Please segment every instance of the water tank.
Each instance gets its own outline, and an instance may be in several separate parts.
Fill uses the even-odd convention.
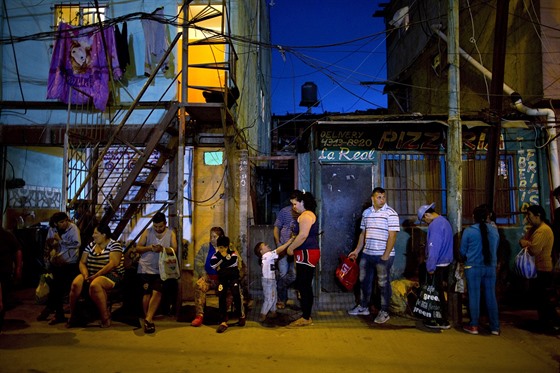
[[[317,85],[312,82],[307,82],[302,85],[301,90],[301,101],[299,106],[308,107],[308,108],[313,107],[317,107],[319,104],[317,97]]]

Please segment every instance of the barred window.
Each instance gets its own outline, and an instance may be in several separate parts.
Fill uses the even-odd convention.
[[[380,156],[380,169],[382,186],[388,192],[388,204],[398,212],[400,217],[406,219],[417,220],[417,210],[420,205],[436,202],[436,211],[447,216],[446,169],[445,154],[395,154],[385,153]],[[472,157],[463,156],[463,224],[472,224],[472,212],[475,207],[485,202],[486,196],[486,157],[483,153]],[[514,175],[514,155],[501,155],[496,186],[495,205],[495,212],[498,224],[515,224],[517,205],[515,196],[517,191]]]

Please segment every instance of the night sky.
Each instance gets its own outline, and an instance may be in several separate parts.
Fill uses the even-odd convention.
[[[372,16],[376,11],[382,9],[377,5],[384,0],[353,0],[349,1],[331,0],[269,0],[272,44],[282,46],[283,54],[276,47],[272,52],[272,113],[278,115],[307,112],[307,108],[299,106],[301,99],[301,86],[308,81],[317,84],[317,97],[321,101],[318,107],[311,108],[312,113],[335,112],[348,113],[360,110],[376,109],[387,105],[387,98],[382,93],[384,85],[360,85],[360,82],[381,81],[386,80],[384,23],[382,18]]]

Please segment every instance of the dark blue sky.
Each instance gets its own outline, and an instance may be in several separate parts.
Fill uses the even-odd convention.
[[[298,106],[301,100],[301,87],[306,81],[314,82],[318,88],[318,99],[322,102],[319,106],[311,109],[313,113],[332,112],[349,112],[386,107],[388,99],[382,93],[383,85],[362,86],[358,83],[366,81],[382,81],[386,80],[384,19],[372,16],[380,8],[378,4],[387,0],[269,0],[271,23],[271,37],[273,45],[280,45],[285,49],[284,58],[277,48],[272,50],[272,113],[278,115],[307,112],[307,108]]]

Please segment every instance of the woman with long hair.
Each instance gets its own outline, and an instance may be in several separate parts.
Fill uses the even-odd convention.
[[[302,313],[302,317],[290,324],[293,327],[308,326],[313,324],[311,314],[313,303],[313,279],[316,265],[318,264],[320,257],[320,250],[318,241],[319,227],[315,211],[317,204],[312,194],[304,191],[297,191],[300,193],[295,193],[295,198],[291,200],[293,208],[299,214],[294,229],[295,238],[287,248],[288,255],[293,255],[296,265],[296,274],[295,287],[299,291]]]
[[[460,252],[465,262],[465,274],[467,282],[467,286],[469,305],[470,320],[469,324],[464,326],[463,330],[471,334],[479,334],[479,324],[481,289],[484,291],[486,304],[489,318],[491,335],[500,335],[500,330],[498,312],[498,307],[496,297],[496,279],[497,253],[499,241],[499,234],[497,228],[493,225],[488,223],[490,212],[484,205],[474,208],[473,215],[475,223],[464,230],[461,242]]]

